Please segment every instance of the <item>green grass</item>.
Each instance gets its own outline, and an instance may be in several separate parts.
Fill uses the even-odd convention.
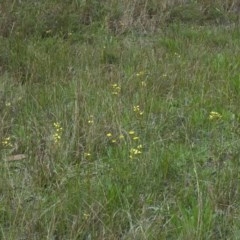
[[[182,5],[170,6],[166,9],[156,1],[142,2],[137,4],[108,0],[100,3],[96,1],[38,1],[7,1],[1,4],[0,59],[0,239],[185,239],[239,239],[240,225],[239,163],[240,157],[239,143],[240,125],[239,103],[240,91],[239,24],[237,15],[219,1],[213,5],[207,1],[198,1]],[[19,154],[25,154],[25,160],[9,161]],[[211,118],[212,112],[219,113]]]

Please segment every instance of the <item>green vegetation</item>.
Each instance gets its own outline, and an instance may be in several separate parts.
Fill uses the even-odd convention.
[[[10,0],[0,2],[0,200],[0,239],[125,239],[179,239],[186,240],[199,239],[239,239],[240,229],[240,169],[240,114],[239,110],[240,88],[240,33],[237,1],[187,1],[183,4],[166,4],[162,1],[93,0],[23,1]]]

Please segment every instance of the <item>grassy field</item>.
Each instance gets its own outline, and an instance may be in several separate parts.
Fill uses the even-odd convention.
[[[240,114],[239,110],[240,88],[240,34],[238,9],[234,1],[190,1],[184,4],[165,5],[163,1],[93,1],[14,1],[0,2],[0,238],[5,240],[62,239],[151,240],[155,239],[204,240],[240,240]]]

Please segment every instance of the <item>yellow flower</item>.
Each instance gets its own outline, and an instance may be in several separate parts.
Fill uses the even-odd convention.
[[[137,149],[142,149],[143,148],[142,144],[141,144],[137,146]]]
[[[112,133],[107,133],[106,136],[108,137],[112,137]]]
[[[12,147],[13,146],[11,142],[11,138],[9,137],[7,137],[2,140],[2,145],[5,147]]]
[[[88,220],[90,216],[90,214],[84,213],[83,216],[84,220]]]
[[[122,133],[119,137],[119,139],[124,139],[124,135]]]
[[[133,111],[140,115],[140,116],[143,115],[144,112],[140,110],[140,109],[139,105],[137,105],[133,107]]]
[[[88,121],[88,124],[92,125],[94,123],[93,116],[94,115],[90,115],[90,117]]]
[[[135,76],[139,77],[144,75],[144,71],[141,71],[135,74],[137,75]]]
[[[140,108],[138,104],[137,106],[135,106],[133,107],[134,111],[135,112],[139,111]]]
[[[118,95],[119,94],[121,90],[121,86],[119,86],[119,85],[115,83],[116,84],[112,84],[112,94],[114,95]]]
[[[58,122],[56,122],[53,124],[56,129],[62,129],[60,123]]]
[[[137,136],[133,137],[133,140],[139,140],[139,138],[140,137]]]
[[[130,159],[134,158],[133,157],[142,153],[138,148],[131,148],[130,151]]]
[[[179,58],[181,57],[180,54],[179,54],[175,52],[174,55]]]
[[[53,135],[53,139],[56,144],[60,142],[62,134],[62,132],[63,128],[61,126],[59,122],[54,122],[56,123],[53,123],[55,130],[54,134]]]
[[[130,131],[129,132],[130,135],[134,135],[136,133],[132,130]]]
[[[91,156],[91,154],[87,152],[86,152],[85,151],[84,156],[86,158]]]
[[[209,120],[217,120],[222,118],[222,115],[217,112],[213,111],[211,111],[209,115]]]

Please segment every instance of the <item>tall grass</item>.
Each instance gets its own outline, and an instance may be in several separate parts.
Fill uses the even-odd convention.
[[[203,239],[238,239],[239,233],[239,100],[240,89],[239,70],[239,26],[237,1],[176,1],[171,4],[157,1],[107,1],[5,1],[1,3],[0,38],[0,184],[0,239]]]

